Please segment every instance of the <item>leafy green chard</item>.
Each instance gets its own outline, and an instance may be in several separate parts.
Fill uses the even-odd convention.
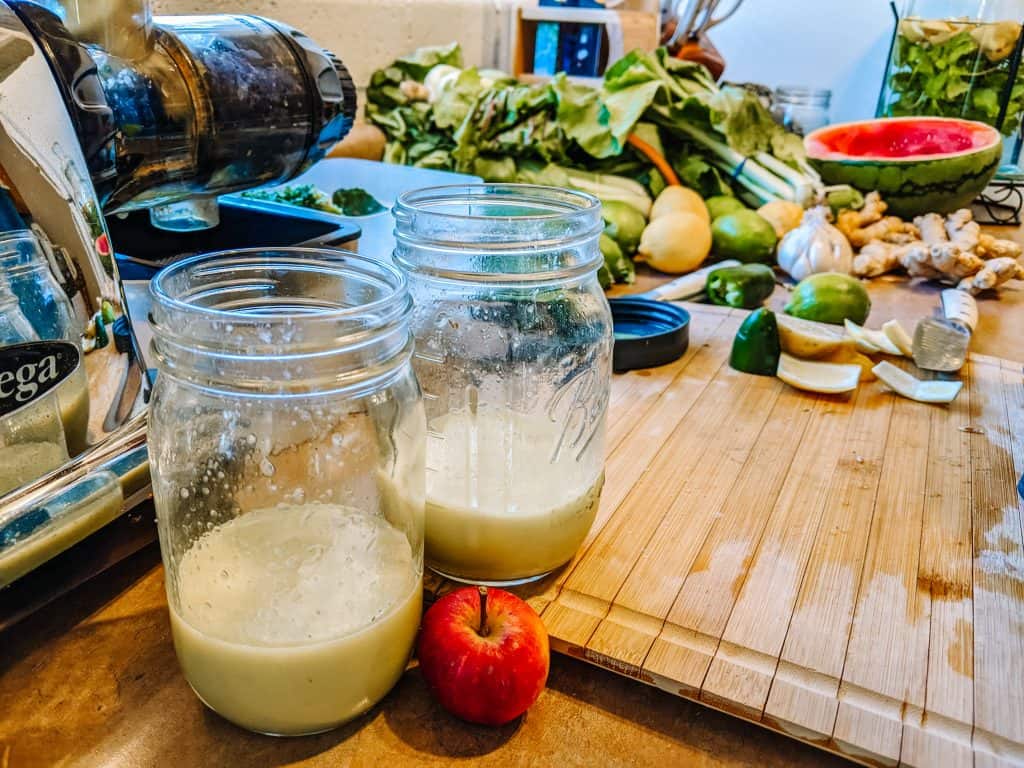
[[[600,237],[599,245],[604,261],[603,267],[607,270],[607,275],[611,283],[622,282],[629,284],[635,283],[635,267],[633,262],[625,256],[622,249],[607,229]]]
[[[450,133],[439,129],[434,121],[432,105],[404,84],[421,83],[436,65],[462,66],[461,50],[458,45],[421,48],[409,55],[398,59],[389,66],[373,73],[367,92],[366,114],[368,119],[379,126],[390,137],[401,137],[388,143],[384,159],[389,162],[451,171],[451,153],[456,144]]]
[[[1014,82],[1010,84],[1014,45],[1022,30],[1018,22],[974,23],[950,21],[925,23],[910,19],[901,22],[897,34],[888,86],[887,114],[891,116],[933,115],[947,117],[959,117],[996,125],[1005,97],[1007,101],[1006,116],[1000,131],[1006,136],[1014,135],[1020,127],[1024,109],[1024,67],[1020,68]]]
[[[442,68],[461,65],[459,53],[449,49],[423,49],[413,56],[415,67],[403,58],[373,76],[368,93],[368,118],[384,130],[388,138],[386,160],[476,174],[490,181],[537,181],[539,167],[550,177],[581,170],[602,176],[601,184],[615,175],[646,187],[645,196],[660,192],[665,182],[647,159],[626,142],[632,133],[662,152],[686,183],[706,195],[723,194],[732,186],[752,204],[781,199],[809,202],[823,191],[819,178],[806,162],[799,138],[778,126],[754,95],[740,89],[719,88],[703,66],[670,57],[664,49],[654,52],[633,51],[610,67],[600,89],[577,84],[560,75],[543,84],[525,85],[467,68],[454,77],[445,71],[444,87],[426,87],[423,69],[429,61]],[[595,181],[580,175],[581,182]]]
[[[705,196],[738,193],[753,206],[781,198],[806,204],[824,195],[820,179],[806,161],[801,140],[778,126],[755,96],[741,89],[720,88],[702,65],[675,59],[663,49],[655,52],[634,51],[610,66],[600,87],[583,86],[560,74],[545,83],[523,85],[500,73],[461,67],[461,55],[456,47],[423,49],[373,74],[368,91],[367,117],[387,134],[386,161],[474,174],[488,181],[542,184],[586,191],[612,207],[626,203],[645,218],[666,182],[651,160],[628,142],[633,135],[670,163],[683,182]],[[605,283],[632,280],[631,246],[619,244],[624,258],[610,257],[599,275]]]

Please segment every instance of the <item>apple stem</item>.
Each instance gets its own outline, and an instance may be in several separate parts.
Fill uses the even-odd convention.
[[[489,633],[489,629],[487,625],[487,600],[488,592],[486,586],[478,586],[478,592],[480,600],[480,617],[479,634],[485,638]]]

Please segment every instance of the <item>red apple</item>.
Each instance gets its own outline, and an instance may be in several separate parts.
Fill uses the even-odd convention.
[[[549,668],[549,647],[547,633],[539,617],[528,604],[506,591],[481,587],[469,587],[456,590],[437,601],[425,614],[418,649],[419,666],[430,690],[445,709],[463,720],[486,725],[501,725],[517,718],[531,706],[545,686]]]

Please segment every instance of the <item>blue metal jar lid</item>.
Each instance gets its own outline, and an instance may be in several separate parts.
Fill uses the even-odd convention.
[[[686,310],[673,304],[646,299],[626,298],[610,300],[614,326],[614,337],[613,368],[617,372],[661,366],[677,360],[686,352],[689,344],[689,328],[691,316]]]

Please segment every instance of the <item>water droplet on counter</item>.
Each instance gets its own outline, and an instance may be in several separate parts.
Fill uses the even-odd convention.
[[[268,459],[264,458],[260,463],[259,467],[261,474],[267,477],[273,476],[276,470],[274,464]]]

